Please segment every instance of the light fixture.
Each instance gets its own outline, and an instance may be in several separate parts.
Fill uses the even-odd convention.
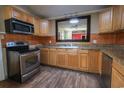
[[[75,24],[79,23],[79,19],[77,18],[74,18],[70,19],[69,23],[74,24]]]

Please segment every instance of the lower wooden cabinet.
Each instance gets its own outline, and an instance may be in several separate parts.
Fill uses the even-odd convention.
[[[88,57],[88,72],[99,73],[99,68],[100,64],[99,59],[99,53],[100,55],[99,51],[95,50],[89,50]]]
[[[99,60],[99,51],[95,50],[86,50],[70,49],[59,49],[49,48],[51,49],[47,48],[42,48],[41,51],[41,63],[55,66],[66,68],[77,70],[90,72],[95,73],[99,73],[99,65],[100,67],[99,63],[100,65]]]
[[[41,52],[40,60],[41,58],[41,64],[49,64],[49,49],[47,48],[42,48],[40,54]]]
[[[124,89],[124,76],[116,70],[117,69],[112,68],[112,80],[111,87],[114,88],[119,88],[123,87]]]
[[[51,48],[49,51],[49,64],[52,65],[56,65],[56,49]]]
[[[119,63],[120,62],[117,62],[121,60],[114,59],[112,65],[112,76],[111,87],[114,88],[119,88],[123,87],[124,89],[124,66]]]
[[[88,53],[80,53],[79,56],[79,69],[83,71],[87,71],[88,67]]]
[[[65,49],[57,49],[56,61],[56,65],[61,67],[65,67],[67,62],[66,61],[66,53]]]
[[[73,49],[69,49],[70,52],[67,51],[67,61],[66,59],[67,64],[66,67],[74,69],[78,69],[79,67],[79,62],[77,50],[72,51],[74,50]]]

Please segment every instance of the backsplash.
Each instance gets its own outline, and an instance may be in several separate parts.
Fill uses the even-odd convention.
[[[49,44],[50,39],[53,45],[54,44],[56,43],[56,40],[54,36],[49,37],[45,36],[43,37],[30,35],[26,35],[12,34],[5,34],[4,37],[3,41],[2,39],[3,46],[6,42],[11,41],[27,41],[31,44],[46,44],[44,45]],[[80,43],[83,44],[92,44],[93,40],[96,40],[97,42],[97,44],[114,44],[123,45],[124,43],[124,32],[118,32],[120,33],[112,34],[91,34],[91,38],[90,42],[86,43]]]

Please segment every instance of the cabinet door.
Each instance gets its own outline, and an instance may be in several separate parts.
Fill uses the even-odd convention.
[[[49,62],[50,65],[56,65],[56,49],[50,49]]]
[[[113,7],[113,31],[116,31],[120,29],[121,27],[121,7],[118,5],[114,6]]]
[[[65,67],[66,65],[66,55],[65,51],[57,51],[57,55],[56,58],[57,56],[56,61],[56,65],[61,67]]]
[[[88,53],[80,53],[79,56],[79,64],[80,62],[79,68],[84,71],[87,71],[88,65]]]
[[[121,14],[122,12],[121,21],[121,29],[124,29],[124,5],[119,6],[121,7]]]
[[[100,11],[99,17],[99,21],[100,33],[108,33],[112,31],[112,20],[113,8],[111,7],[112,8],[108,8],[101,12]]]
[[[13,8],[12,9],[12,17],[18,19],[19,20],[26,21],[26,15],[24,14],[25,13],[17,9]]]
[[[40,31],[42,35],[44,35],[48,34],[49,28],[49,21],[47,20],[41,20],[40,25]]]
[[[99,51],[94,50],[90,50],[88,56],[88,72],[99,73],[99,68],[100,64],[99,59],[99,53],[100,55]]]
[[[34,24],[34,21],[33,18],[34,20],[33,16],[32,16],[28,14],[26,14],[26,22],[33,24]]]
[[[112,68],[112,80],[111,87],[114,88],[120,88],[120,87],[124,88],[124,76],[121,75],[116,69]]]
[[[49,64],[49,49],[45,48],[41,49],[41,54],[40,59],[41,57],[41,63],[45,64]]]
[[[71,52],[73,53],[68,53],[67,56],[67,67],[74,69],[80,68],[79,67],[78,54],[74,52],[75,53]]]
[[[34,20],[34,35],[40,36],[40,18],[35,17]]]

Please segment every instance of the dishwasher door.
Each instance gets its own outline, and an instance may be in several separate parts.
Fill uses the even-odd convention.
[[[104,87],[109,88],[111,87],[111,82],[112,68],[112,63],[113,59],[109,56],[104,53],[103,52],[102,61],[102,79]]]

